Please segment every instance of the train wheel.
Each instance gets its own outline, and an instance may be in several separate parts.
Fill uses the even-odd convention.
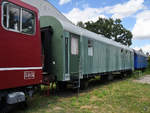
[[[112,74],[107,74],[109,75],[102,75],[101,77],[101,81],[112,81],[114,77]]]
[[[19,105],[20,109],[25,110],[28,106],[27,105],[27,101],[19,103]]]
[[[83,90],[87,89],[89,84],[88,80],[86,79],[82,80],[80,82],[80,89]]]
[[[122,79],[126,77],[126,75],[123,71],[119,76],[120,79]]]
[[[141,73],[145,72],[145,68],[144,68],[140,70],[143,72]]]
[[[108,74],[107,79],[108,81],[112,81],[114,78],[114,76],[112,74]]]
[[[5,104],[1,99],[0,104],[0,113],[4,113],[2,112],[6,113],[4,112]]]
[[[0,113],[8,113],[10,111],[9,108],[9,107],[5,102],[1,101],[0,104]]]
[[[58,90],[61,91],[68,89],[67,88],[67,83],[63,82],[57,82],[57,84],[56,85]]]
[[[0,101],[0,113],[1,113],[2,109],[3,108],[2,101]]]
[[[102,75],[100,78],[100,80],[104,82],[107,81],[107,75]]]
[[[131,69],[128,73],[128,77],[131,77],[133,73],[133,71]]]

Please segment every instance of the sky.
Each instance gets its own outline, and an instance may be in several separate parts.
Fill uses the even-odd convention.
[[[148,52],[150,53],[150,0],[47,0],[52,4],[63,14],[70,20],[75,24],[80,21],[86,22],[89,21],[95,21],[99,18],[97,17],[108,18],[114,18],[112,19],[120,18],[124,27],[132,32],[133,36],[132,45],[131,47],[137,50],[142,49],[145,53]]]

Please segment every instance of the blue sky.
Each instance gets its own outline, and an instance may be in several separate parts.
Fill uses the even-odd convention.
[[[142,48],[144,52],[150,52],[150,0],[50,0],[48,1],[52,4],[62,13],[69,19],[74,23],[78,23],[76,22],[81,21],[85,22],[91,20],[96,21],[98,17],[107,18],[120,18],[122,21],[122,23],[126,29],[130,30],[133,34],[133,45],[130,47],[132,47],[138,50],[138,49]]]

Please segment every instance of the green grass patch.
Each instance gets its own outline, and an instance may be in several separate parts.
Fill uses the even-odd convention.
[[[92,89],[89,89],[79,94],[78,98],[75,93],[73,96],[70,96],[64,97],[62,96],[51,96],[47,97],[39,94],[35,95],[33,98],[28,100],[28,108],[25,110],[20,110],[16,112],[19,113],[150,113],[150,86],[149,84],[145,84],[137,83],[133,81],[134,79],[145,75],[146,74],[150,74],[150,70],[146,70],[146,72],[139,74],[137,73],[139,72],[135,72],[131,78],[129,78],[122,80],[118,80],[105,84],[101,84],[101,83],[97,85],[92,87]]]

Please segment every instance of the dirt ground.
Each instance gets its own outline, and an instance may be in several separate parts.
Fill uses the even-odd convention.
[[[145,84],[150,84],[150,75],[145,75],[147,76],[144,76],[133,81]]]

